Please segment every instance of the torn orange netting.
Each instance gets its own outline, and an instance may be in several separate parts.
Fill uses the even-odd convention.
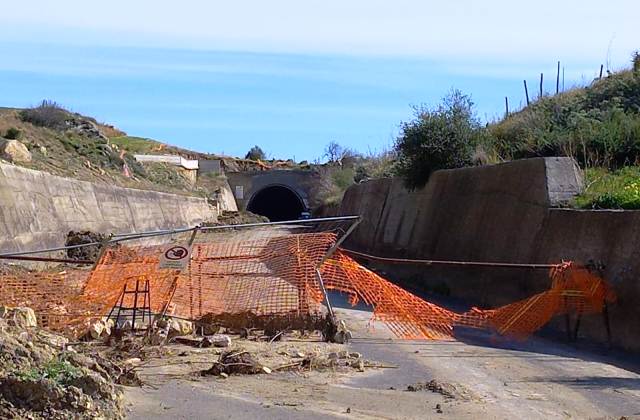
[[[589,313],[602,311],[604,303],[614,300],[614,294],[604,280],[586,268],[567,263],[556,266],[550,272],[551,285],[549,290],[508,305],[488,310],[475,308],[463,313],[457,313],[417,297],[361,265],[339,249],[322,264],[324,258],[336,242],[336,234],[331,232],[293,233],[286,231],[276,231],[262,235],[205,235],[204,241],[193,245],[190,263],[184,271],[161,269],[159,263],[164,246],[112,247],[106,250],[92,272],[87,276],[76,275],[76,280],[82,277],[81,286],[64,284],[65,273],[40,281],[13,278],[9,283],[3,276],[0,296],[4,304],[38,301],[39,308],[50,308],[53,304],[65,307],[66,316],[56,318],[55,329],[74,328],[79,331],[92,319],[105,316],[118,301],[125,287],[132,288],[137,281],[149,281],[152,312],[172,315],[194,320],[210,314],[239,314],[303,316],[321,313],[324,295],[316,271],[318,267],[326,289],[348,294],[353,305],[360,300],[373,307],[373,318],[384,323],[400,338],[434,339],[452,338],[455,326],[467,326],[493,329],[501,334],[524,337],[536,331],[556,315],[568,312]],[[126,295],[124,306],[132,306],[134,295]]]

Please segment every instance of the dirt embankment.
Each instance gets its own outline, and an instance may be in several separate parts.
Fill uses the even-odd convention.
[[[122,392],[115,383],[112,365],[106,361],[98,361],[79,352],[71,346],[65,337],[47,332],[37,327],[34,313],[28,308],[14,308],[0,307],[0,340],[2,351],[0,355],[0,418],[14,419],[65,419],[122,418]]]

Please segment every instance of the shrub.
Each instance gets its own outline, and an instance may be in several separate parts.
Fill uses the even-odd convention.
[[[640,73],[636,69],[640,64],[640,58],[634,56],[633,71],[623,71],[595,81],[586,87],[573,89],[555,96],[542,98],[519,112],[512,114],[500,122],[490,125],[489,130],[491,136],[489,149],[502,159],[514,159],[539,156],[569,156],[575,159],[584,167],[602,166],[614,170],[621,168],[627,165],[640,163]]]
[[[18,129],[14,127],[10,127],[7,131],[4,137],[7,139],[14,140],[18,140],[21,138],[22,134],[21,130]]]
[[[66,120],[70,118],[70,113],[65,109],[54,101],[47,100],[43,100],[38,106],[22,110],[19,115],[23,121],[31,123],[38,126],[56,129],[64,128]]]
[[[266,160],[266,155],[264,151],[258,146],[256,145],[249,150],[245,156],[245,159],[253,160],[257,161],[258,160]]]
[[[475,144],[484,133],[484,129],[474,115],[473,110],[473,104],[470,97],[455,89],[445,97],[440,105],[434,109],[422,107],[415,109],[415,120],[401,124],[401,133],[395,144],[395,150],[397,154],[396,172],[402,176],[407,187],[413,189],[423,186],[433,171],[441,169],[464,167],[471,164],[471,156],[475,148]]]
[[[610,209],[640,209],[640,167],[636,166],[628,166],[618,170],[610,171],[605,168],[588,168],[585,172],[585,182],[587,186],[583,192],[576,198],[575,202],[576,206],[581,208]]]

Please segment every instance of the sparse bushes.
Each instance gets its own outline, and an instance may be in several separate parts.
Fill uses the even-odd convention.
[[[254,160],[254,161],[261,160],[266,160],[266,155],[264,151],[258,146],[256,145],[249,150],[245,156],[245,159]]]
[[[341,145],[334,141],[332,141],[325,146],[324,157],[328,159],[328,163],[342,165],[344,160],[349,159],[356,159],[360,156],[352,150]]]
[[[604,168],[590,168],[585,171],[585,177],[587,186],[585,190],[576,200],[576,206],[581,208],[598,209],[640,209],[640,167],[634,166],[630,166],[614,171],[608,171]]]
[[[404,180],[407,187],[413,189],[424,185],[433,171],[441,169],[456,168],[470,165],[472,153],[475,149],[475,145],[484,134],[484,129],[474,115],[473,110],[473,104],[470,98],[457,90],[453,90],[450,94],[445,97],[440,105],[433,109],[422,107],[415,109],[415,120],[401,124],[401,135],[396,139],[395,148],[397,155],[396,171]]]
[[[67,119],[69,119],[70,113],[65,109],[54,101],[47,100],[43,100],[38,106],[22,110],[19,115],[23,121],[31,123],[38,126],[54,129],[59,129],[64,127]]]
[[[632,71],[624,71],[594,82],[588,87],[573,90],[554,96],[544,98],[521,111],[510,116],[504,120],[490,126],[491,141],[489,146],[492,152],[506,160],[539,156],[570,156],[576,159],[583,168],[601,166],[614,170],[626,166],[640,163],[640,73]]]

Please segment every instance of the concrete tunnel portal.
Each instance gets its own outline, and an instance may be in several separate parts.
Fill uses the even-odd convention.
[[[256,214],[266,216],[269,220],[273,222],[299,219],[302,213],[308,210],[302,198],[295,191],[288,187],[283,185],[269,185],[256,192],[251,198],[247,206],[247,210]]]

